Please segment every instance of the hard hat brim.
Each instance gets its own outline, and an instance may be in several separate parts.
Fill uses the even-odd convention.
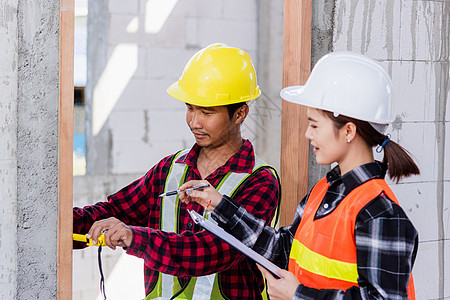
[[[321,109],[325,109],[326,108],[322,107],[316,103],[312,102],[310,98],[306,97],[305,96],[305,86],[299,86],[301,85],[297,86],[290,86],[282,89],[280,93],[280,96],[285,100],[294,103],[299,104],[310,107],[315,108]]]
[[[219,99],[214,99],[204,98],[194,95],[188,93],[180,87],[178,81],[169,86],[167,93],[176,99],[184,102],[189,104],[203,107],[207,107],[222,106],[239,103],[245,102],[256,99],[261,96],[261,92],[258,87],[258,93],[250,97],[245,97],[245,99],[231,99],[227,100]]]
[[[372,118],[370,116],[360,115],[356,115],[344,107],[339,109],[336,107],[331,107],[323,103],[322,99],[315,99],[315,97],[311,95],[308,95],[307,89],[304,88],[307,86],[302,86],[291,86],[281,89],[280,95],[284,100],[309,107],[332,112],[340,115],[349,116],[354,118],[372,123],[384,125],[392,123],[394,120],[394,118],[390,119]]]

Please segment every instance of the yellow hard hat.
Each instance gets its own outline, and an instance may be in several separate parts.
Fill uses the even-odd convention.
[[[256,73],[250,57],[245,51],[223,44],[213,44],[196,53],[188,62],[179,80],[171,85],[167,90],[170,95],[177,99],[190,104],[204,107],[219,106],[227,105],[251,100],[259,97],[261,92],[257,84]]]

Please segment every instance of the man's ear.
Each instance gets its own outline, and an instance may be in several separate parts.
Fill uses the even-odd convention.
[[[234,116],[235,124],[240,124],[244,121],[247,116],[249,112],[249,108],[247,104],[244,104],[244,105],[240,107],[235,111]]]

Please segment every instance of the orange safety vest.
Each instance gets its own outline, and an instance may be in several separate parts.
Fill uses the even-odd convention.
[[[329,216],[314,220],[315,214],[321,204],[329,185],[324,177],[316,185],[311,192],[307,201],[301,221],[294,237],[289,260],[289,271],[294,273],[301,283],[306,286],[317,289],[334,289],[345,290],[358,285],[357,257],[354,233],[356,218],[361,209],[382,192],[398,205],[395,195],[383,179],[373,179],[364,183],[350,192],[334,210]],[[415,299],[413,279],[411,274],[408,287],[408,299]]]

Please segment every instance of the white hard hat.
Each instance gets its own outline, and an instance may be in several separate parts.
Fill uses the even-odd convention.
[[[282,98],[288,101],[332,112],[336,115],[342,115],[376,124],[385,125],[393,122],[395,118],[391,112],[392,84],[390,77],[378,62],[361,54],[347,51],[328,53],[317,62],[304,86],[290,86],[283,89],[280,94]]]

